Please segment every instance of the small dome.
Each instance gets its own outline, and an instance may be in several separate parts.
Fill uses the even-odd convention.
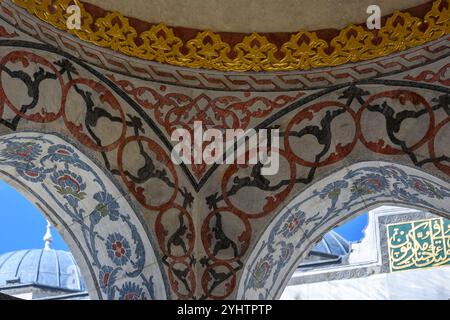
[[[350,250],[350,245],[348,241],[344,239],[344,238],[334,231],[330,231],[324,235],[321,241],[314,247],[313,252],[336,256],[343,256],[348,254]]]
[[[71,253],[65,251],[49,249],[35,249],[33,250],[23,250],[6,253],[0,256],[0,288],[10,285],[17,285],[32,284],[73,291],[84,291],[85,287],[78,267]]]

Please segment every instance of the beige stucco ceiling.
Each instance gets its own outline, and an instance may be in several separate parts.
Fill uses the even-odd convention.
[[[332,28],[342,28],[351,23],[363,23],[367,18],[366,10],[369,5],[375,4],[380,6],[383,17],[398,9],[407,9],[428,2],[427,0],[280,0],[276,1],[272,0],[125,0],[87,0],[87,2],[108,10],[119,11],[127,16],[134,17],[148,22],[157,23],[163,22],[167,25],[200,29],[210,29],[214,31],[235,32],[293,32],[301,29],[314,30]]]

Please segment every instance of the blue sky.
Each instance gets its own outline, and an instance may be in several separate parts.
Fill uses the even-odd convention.
[[[369,214],[365,213],[349,221],[343,225],[334,229],[334,230],[346,239],[350,241],[357,241],[361,239],[362,239],[364,230],[367,225],[368,221],[368,215]]]
[[[46,221],[38,209],[13,188],[7,184],[0,180],[0,212],[1,221],[0,226],[0,254],[21,249],[32,249],[43,248],[44,244],[43,237],[46,231]],[[51,247],[55,249],[68,250],[66,245],[63,240],[52,227],[53,241]]]
[[[23,249],[30,249],[43,248],[44,243],[42,238],[46,230],[46,222],[39,210],[12,187],[0,180],[0,215],[1,219],[0,230],[0,254],[11,251]],[[356,241],[362,238],[362,232],[367,224],[367,214],[364,214],[335,229],[340,234],[345,238],[351,241]],[[56,231],[52,229],[53,239],[52,248],[62,250],[69,250],[63,240]]]

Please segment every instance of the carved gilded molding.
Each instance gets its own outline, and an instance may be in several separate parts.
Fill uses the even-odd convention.
[[[450,4],[448,0],[436,0],[427,14],[422,18],[415,17],[409,13],[398,11],[386,19],[384,26],[376,32],[369,31],[360,26],[351,25],[343,29],[330,41],[324,40],[316,32],[302,31],[291,35],[289,41],[279,44],[272,42],[264,35],[254,33],[247,35],[238,44],[231,44],[223,40],[220,34],[209,31],[200,31],[191,39],[182,39],[175,34],[174,29],[163,24],[154,25],[145,31],[139,32],[131,25],[129,19],[118,12],[106,12],[100,17],[94,17],[85,8],[84,4],[77,0],[11,0],[17,5],[25,9],[30,13],[59,29],[69,32],[81,39],[126,55],[143,59],[182,67],[212,69],[222,71],[279,71],[308,70],[312,68],[329,67],[377,58],[418,46],[450,34]],[[66,23],[68,16],[65,9],[76,2],[81,7],[82,26],[80,30],[67,30]]]

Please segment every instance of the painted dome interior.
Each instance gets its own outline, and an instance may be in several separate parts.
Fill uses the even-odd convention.
[[[216,0],[190,0],[186,1],[176,0],[129,0],[125,1],[119,0],[89,0],[85,1],[111,11],[118,11],[127,16],[153,23],[163,23],[173,26],[216,31],[245,33],[256,32],[295,32],[301,30],[340,29],[352,23],[363,23],[368,17],[366,10],[369,5],[379,5],[383,16],[389,15],[396,10],[402,10],[410,8],[426,3],[426,0],[398,0],[394,1],[386,0],[316,0],[312,2],[308,0],[285,0],[281,1],[261,0],[230,0],[226,1]]]

